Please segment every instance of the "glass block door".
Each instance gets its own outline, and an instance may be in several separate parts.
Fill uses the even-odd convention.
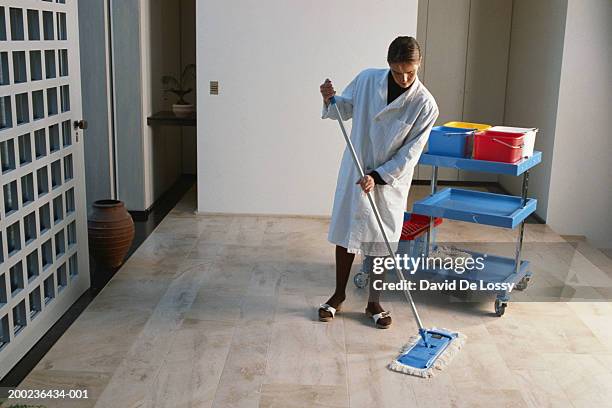
[[[0,317],[0,379],[8,372],[89,286],[89,279],[82,132],[73,126],[74,122],[82,119],[81,104],[77,12],[77,0],[1,0],[0,5]]]

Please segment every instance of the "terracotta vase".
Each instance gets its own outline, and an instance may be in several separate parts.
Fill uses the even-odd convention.
[[[107,267],[114,268],[118,267],[122,264],[134,238],[135,230],[134,223],[123,202],[118,200],[99,200],[92,203],[93,210],[88,219],[88,230],[90,251],[95,260],[100,264]]]

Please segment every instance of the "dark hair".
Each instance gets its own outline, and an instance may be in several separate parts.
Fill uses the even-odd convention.
[[[421,52],[420,47],[415,38],[406,36],[400,36],[393,40],[390,45],[388,50],[387,61],[389,63],[418,63],[421,59]]]

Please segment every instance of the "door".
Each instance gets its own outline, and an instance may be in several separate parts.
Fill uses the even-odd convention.
[[[82,119],[77,12],[77,0],[0,0],[0,160],[2,168],[0,190],[0,379],[12,368],[80,296],[89,286],[89,277],[82,130],[74,128],[74,122]]]

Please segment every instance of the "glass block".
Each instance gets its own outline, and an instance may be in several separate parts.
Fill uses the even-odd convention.
[[[69,259],[69,273],[71,278],[77,277],[78,273],[78,264],[77,255],[75,252]]]
[[[54,189],[62,185],[61,164],[60,160],[55,160],[51,165],[51,181],[52,189]]]
[[[67,214],[75,211],[75,204],[74,189],[72,188],[68,190],[67,190],[65,194],[66,196],[66,210]]]
[[[69,85],[64,85],[60,87],[61,110],[62,113],[66,112],[70,110],[70,94]]]
[[[45,50],[45,66],[46,78],[49,79],[56,78],[57,75],[56,70],[56,66],[55,51],[53,50]]]
[[[28,282],[33,281],[39,274],[40,269],[39,266],[38,250],[36,249],[26,257],[26,265]]]
[[[42,262],[43,270],[44,270],[53,264],[53,256],[52,241],[53,240],[49,239],[42,244],[41,248],[42,258]]]
[[[55,236],[55,251],[56,257],[60,257],[63,253],[64,254],[66,249],[65,236],[64,230],[60,230]]]
[[[29,173],[24,176],[22,176],[21,181],[21,188],[22,204],[25,206],[29,204],[34,202],[35,198],[34,191],[34,182],[32,173]]]
[[[28,39],[31,41],[40,41],[40,29],[39,14],[38,10],[29,9],[27,10],[28,30]]]
[[[23,10],[20,8],[10,8],[11,37],[11,41],[20,41],[24,40],[24,31]]]
[[[54,29],[53,16],[53,12],[49,11],[43,11],[43,24],[44,40],[54,40]]]
[[[17,264],[10,268],[9,274],[10,276],[10,286],[11,296],[14,297],[20,291],[24,288],[24,283],[23,268],[22,263],[20,260]]]
[[[53,199],[53,207],[54,223],[56,224],[62,221],[64,217],[63,208],[63,200],[61,195]]]
[[[25,304],[25,298],[17,306],[13,308],[13,326],[14,336],[18,335],[27,325],[26,309]]]
[[[43,76],[42,71],[42,54],[40,50],[30,51],[30,71],[31,81],[42,80]]]
[[[7,215],[18,210],[19,206],[18,196],[17,189],[17,181],[13,181],[9,183],[4,185],[3,188],[4,195],[5,215]]]
[[[6,231],[7,239],[7,247],[9,256],[16,254],[22,248],[21,243],[20,222],[18,221],[8,227]]]
[[[29,94],[25,93],[15,95],[16,105],[16,117],[18,125],[24,124],[29,122],[29,106],[28,95]]]
[[[19,155],[19,161],[21,166],[25,165],[32,162],[32,148],[31,137],[29,133],[18,137]]]
[[[33,212],[24,217],[24,234],[26,245],[37,238],[37,234],[36,217],[36,213]]]
[[[65,4],[65,0],[57,0],[56,2],[61,4]]]
[[[45,118],[44,103],[44,95],[43,90],[32,91],[32,96],[33,120],[37,120]]]
[[[47,106],[48,116],[56,115],[58,113],[57,88],[54,87],[52,88],[47,89]]]
[[[67,40],[67,30],[66,17],[66,13],[57,13],[57,28],[58,32],[57,34],[58,40]]]
[[[12,113],[11,96],[0,97],[0,130],[11,128],[13,126]]]
[[[37,159],[41,158],[47,155],[47,150],[46,133],[44,128],[34,131],[35,147],[35,153]]]
[[[39,314],[42,309],[41,300],[41,296],[40,287],[36,287],[34,290],[29,293],[29,303],[30,311],[29,309],[30,320],[32,320]]]
[[[44,195],[49,192],[49,181],[47,165],[37,170],[37,184],[38,196],[40,197]]]
[[[3,85],[9,85],[10,83],[10,75],[8,59],[8,53],[6,52],[0,52],[0,86]]]
[[[4,261],[3,244],[2,234],[0,230],[0,263],[1,265]]]
[[[76,221],[73,221],[68,225],[67,230],[68,247],[72,247],[71,246],[76,244]]]
[[[60,76],[64,77],[69,75],[68,60],[68,50],[66,49],[60,49],[59,52],[59,66]]]
[[[27,71],[26,64],[25,51],[13,51],[13,74],[15,83],[22,83],[27,82]]]
[[[52,153],[61,149],[60,141],[59,126],[60,125],[56,124],[49,127],[49,142],[50,150]]]
[[[62,122],[62,128],[63,146],[66,147],[72,145],[72,129],[70,120],[69,120]]]
[[[44,296],[44,300],[45,304],[47,304],[52,301],[55,297],[55,286],[53,274],[44,281],[43,286]]]
[[[5,14],[5,8],[2,6],[0,6],[0,41],[5,41],[7,40],[7,36]]]
[[[2,173],[5,173],[12,170],[16,169],[15,160],[15,156],[14,139],[9,139],[3,142],[0,142],[0,158]]]
[[[50,204],[46,203],[48,204],[45,204],[39,208],[39,224],[40,232],[43,233],[50,229],[51,227],[51,221]]]
[[[10,343],[10,337],[9,326],[8,315],[4,315],[0,320],[0,351],[6,346]]]
[[[58,268],[56,272],[56,276],[58,291],[59,292],[64,289],[67,285],[68,281],[67,276],[67,268],[65,263]]]
[[[64,180],[67,181],[72,179],[73,177],[73,162],[72,155],[68,155],[64,157]]]

